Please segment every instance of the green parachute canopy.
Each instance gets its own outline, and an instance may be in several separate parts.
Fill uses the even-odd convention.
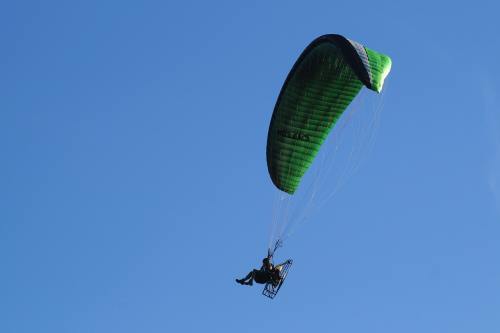
[[[391,67],[391,59],[341,35],[329,34],[318,37],[304,50],[289,73],[281,90],[275,106],[269,128],[266,153],[268,169],[271,179],[277,188],[290,194],[295,192],[303,176],[310,166],[324,141],[339,118],[364,85],[373,91],[380,92]]]

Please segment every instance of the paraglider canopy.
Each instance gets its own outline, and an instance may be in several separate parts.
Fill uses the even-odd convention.
[[[303,176],[313,161],[322,144],[341,115],[358,93],[363,85],[376,92],[380,92],[391,67],[391,59],[341,35],[329,34],[317,38],[304,50],[289,73],[281,90],[275,106],[269,128],[266,153],[268,170],[272,181],[277,188],[292,195],[296,190]]]

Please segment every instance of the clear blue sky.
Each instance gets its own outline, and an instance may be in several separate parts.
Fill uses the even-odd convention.
[[[267,332],[418,333],[495,333],[500,331],[500,75],[499,6],[495,2],[419,1],[226,1],[19,1],[2,3],[0,13],[0,327],[2,333],[39,332],[250,332],[263,329]],[[376,143],[360,169],[334,199],[292,237],[280,254],[296,260],[291,274],[274,302],[260,296],[261,288],[236,286],[234,278],[257,266],[266,249],[275,193],[265,165],[265,144],[270,115],[283,80],[300,52],[313,38],[326,33],[340,33],[393,57]]]

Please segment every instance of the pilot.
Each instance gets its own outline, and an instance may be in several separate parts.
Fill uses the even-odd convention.
[[[280,273],[283,265],[274,266],[271,262],[269,257],[267,257],[262,260],[262,265],[259,270],[254,269],[250,272],[242,279],[236,279],[236,282],[242,285],[253,285],[253,281],[260,284],[264,284],[269,283],[277,284],[281,281]]]

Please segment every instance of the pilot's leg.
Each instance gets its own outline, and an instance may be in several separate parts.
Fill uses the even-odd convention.
[[[250,285],[254,284],[253,283],[253,280],[255,272],[255,270],[253,270],[247,274],[247,276],[242,279],[237,279],[236,281],[241,284]]]

